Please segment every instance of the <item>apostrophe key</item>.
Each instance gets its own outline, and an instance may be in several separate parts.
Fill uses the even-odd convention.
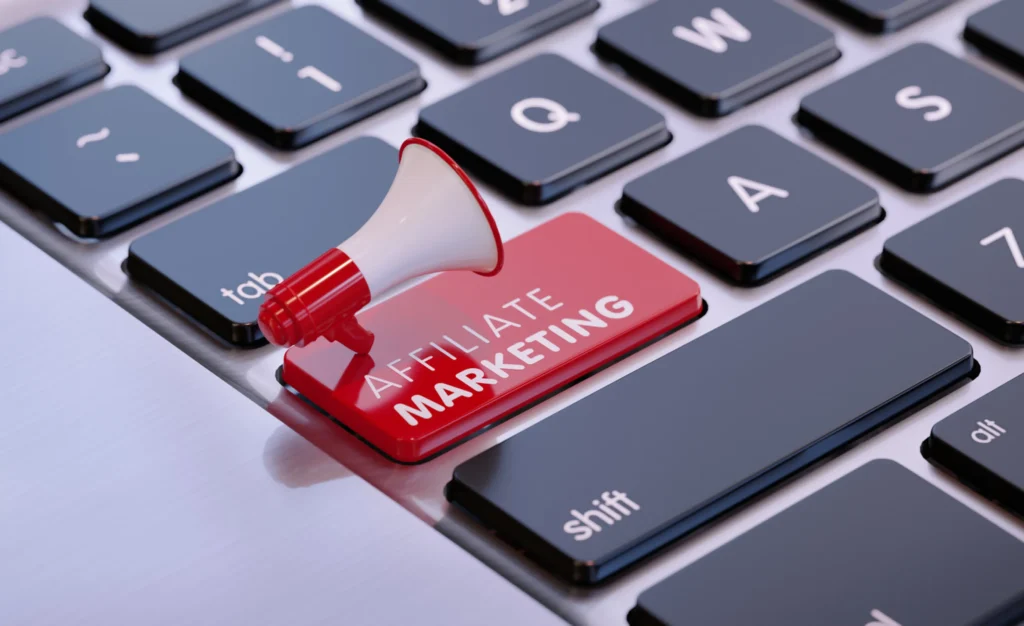
[[[264,343],[257,325],[258,309],[267,290],[361,228],[385,197],[398,166],[398,151],[378,139],[361,138],[325,153],[264,182],[166,226],[132,243],[126,267],[134,279],[140,280],[224,340],[243,347]]]
[[[1024,376],[1019,376],[936,424],[923,448],[924,454],[931,462],[950,471],[979,493],[1024,518],[1024,417],[1021,412],[1024,401]]]
[[[619,210],[663,240],[741,285],[757,284],[881,220],[883,213],[877,192],[846,173],[762,127],[748,125],[659,168],[626,185]]]
[[[79,236],[95,238],[108,236],[235,178],[242,171],[231,148],[137,87],[122,86],[97,94],[0,135],[0,184],[33,208],[41,210]]]
[[[393,460],[409,464],[425,460],[489,425],[509,416],[690,321],[702,312],[700,290],[692,280],[587,216],[569,212],[506,243],[504,268],[493,278],[467,273],[447,273],[433,278],[364,311],[359,322],[378,337],[369,355],[357,356],[340,344],[322,339],[306,347],[287,350],[282,377],[287,384]]]
[[[188,95],[219,115],[270,144],[281,149],[296,149],[381,111],[422,91],[426,86],[417,64],[329,11],[317,6],[306,6],[286,12],[189,55],[182,59],[175,83]]]
[[[908,190],[918,192],[931,192],[948,185],[1016,149],[1024,143],[1024,92],[929,44],[913,44],[803,98],[797,120],[824,140]]]
[[[838,15],[857,27],[870,32],[879,33],[895,31],[911,24],[953,3],[956,0],[812,0],[813,2]]]
[[[668,143],[671,138],[663,115],[558,55],[542,54],[479,82],[421,111],[416,133],[444,149],[462,165],[523,203],[534,205],[546,203]]]
[[[445,493],[449,500],[507,539],[559,578],[582,584],[595,584],[773,487],[875,429],[893,422],[919,403],[968,378],[974,365],[970,344],[851,274],[830,270],[643,367],[457,467]]]
[[[998,341],[1014,344],[1024,343],[1024,257],[1020,245],[1024,240],[1024,215],[1019,208],[1024,194],[1024,182],[1014,179],[1005,179],[924,220],[889,239],[885,244],[879,264],[883,271],[979,328]]]
[[[99,49],[51,18],[37,18],[0,32],[0,122],[4,121],[101,78],[108,73],[109,67],[104,63]]]
[[[627,622],[632,626],[738,625],[775,624],[790,626],[1011,626],[1024,618],[1024,544],[893,461],[881,460],[868,463],[642,593]]]
[[[364,9],[388,20],[427,43],[453,61],[463,64],[479,64],[516,48],[596,11],[599,6],[598,0],[470,0],[453,7],[451,0],[357,0]]]
[[[159,0],[155,1],[123,0],[91,0],[84,17],[99,31],[126,49],[137,53],[154,54],[196,37],[280,0]]]
[[[837,60],[840,56],[832,32],[777,2],[761,0],[701,0],[684,2],[660,0],[603,27],[598,34],[595,51],[695,113],[707,116],[725,115]]]
[[[1024,0],[1002,0],[995,4],[970,17],[963,35],[965,39],[988,55],[1002,62],[1019,73],[1024,74]]]

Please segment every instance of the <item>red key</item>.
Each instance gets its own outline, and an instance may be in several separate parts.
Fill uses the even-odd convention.
[[[699,316],[703,305],[697,283],[584,214],[569,213],[507,242],[505,267],[497,276],[488,278],[465,272],[438,275],[359,314],[360,322],[378,337],[369,355],[357,356],[341,344],[321,339],[306,347],[287,350],[283,370],[284,381],[396,462],[422,462],[482,428],[513,413]]]

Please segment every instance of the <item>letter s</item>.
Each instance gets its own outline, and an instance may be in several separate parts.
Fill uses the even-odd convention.
[[[574,539],[577,541],[584,541],[588,539],[593,535],[593,531],[588,527],[584,525],[578,520],[572,520],[564,524],[563,528],[564,532],[574,535]]]
[[[896,93],[896,103],[904,109],[913,110],[934,107],[935,110],[924,113],[924,120],[931,122],[939,121],[948,117],[953,112],[953,107],[950,101],[940,96],[921,96],[922,91],[919,86],[908,86]]]
[[[609,319],[622,319],[631,315],[635,311],[633,306],[628,300],[621,300],[616,296],[607,296],[597,301],[595,307],[600,314]]]

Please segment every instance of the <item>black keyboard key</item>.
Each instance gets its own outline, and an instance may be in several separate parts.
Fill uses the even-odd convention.
[[[769,489],[876,428],[895,421],[915,405],[965,379],[973,368],[972,346],[925,317],[847,272],[829,271],[647,365],[457,467],[446,491],[448,498],[519,547],[559,577],[579,583],[596,583]]]
[[[96,29],[124,48],[137,53],[152,54],[162,51],[198,36],[271,4],[279,0],[91,0],[84,16]]]
[[[817,4],[843,18],[852,24],[869,32],[880,33],[898,30],[915,22],[953,3],[956,0],[812,0]]]
[[[51,18],[37,18],[0,32],[0,122],[4,121],[101,78],[109,72],[109,68],[104,62],[98,47],[82,38]]]
[[[988,55],[1001,61],[1018,72],[1024,74],[1024,0],[1002,0],[996,4],[970,17],[964,32],[964,38]]]
[[[241,347],[265,343],[257,325],[257,312],[267,290],[358,230],[374,212],[386,194],[398,166],[397,150],[377,139],[361,138],[332,150],[264,182],[177,221],[134,241],[130,248],[126,269],[134,279],[141,281],[218,336]]]
[[[450,59],[460,64],[479,64],[512,50],[596,11],[599,6],[598,0],[469,0],[454,8],[450,0],[357,0],[363,8],[386,19],[430,45]]]
[[[739,284],[757,284],[864,229],[884,217],[877,193],[868,186],[763,127],[746,126],[663,166],[626,185],[619,210],[677,249]]]
[[[97,94],[0,135],[0,184],[33,208],[40,210],[81,237],[105,237],[237,177],[241,170],[230,147],[136,87],[123,86]]]
[[[999,341],[1014,344],[1024,344],[1024,254],[1021,249],[1024,238],[1024,216],[1019,209],[1024,194],[1024,181],[1006,178],[892,237],[885,244],[879,265],[885,273],[914,289]]]
[[[627,621],[633,626],[778,624],[788,626],[1009,626],[1024,617],[1024,544],[922,479],[890,460],[870,462],[642,593]]]
[[[938,423],[933,429],[923,448],[926,457],[933,463],[956,475],[971,488],[1024,518],[1024,417],[1020,410],[1024,403],[1024,376],[1019,376]]]
[[[317,6],[308,6],[289,11],[202,49],[182,59],[175,81],[182,91],[222,117],[278,148],[296,149],[381,111],[422,91],[426,85],[415,63],[327,10]]]
[[[559,56],[544,53],[479,82],[421,111],[416,133],[441,147],[463,165],[507,194],[529,205],[544,204],[668,143],[671,139],[664,117],[651,108]]]
[[[931,45],[915,43],[804,98],[798,116],[799,122],[823,139],[909,191],[930,192],[948,185],[1016,149],[1024,142],[1024,92]]]
[[[708,116],[722,116],[799,79],[835,61],[841,56],[831,32],[805,17],[773,1],[757,0],[701,0],[686,2],[660,0],[603,27],[599,32],[595,50],[604,58],[617,64],[658,91],[698,114]]]

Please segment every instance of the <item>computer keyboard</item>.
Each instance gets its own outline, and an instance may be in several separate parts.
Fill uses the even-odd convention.
[[[142,15],[138,2],[0,1],[0,121],[0,218],[236,389],[573,624],[1015,624],[1024,619],[1022,474],[1011,381],[1021,374],[1018,225],[1014,213],[1024,168],[1024,1],[696,0],[468,0],[456,11],[453,0],[326,0],[318,3],[182,0]],[[364,313],[385,350],[368,365],[336,345],[318,344],[285,354],[264,344],[254,321],[264,291],[356,230],[380,201],[396,168],[396,146],[412,132],[440,144],[480,183],[510,249],[509,264],[497,278],[442,276],[421,282]],[[322,395],[301,398],[287,382],[315,374]]]

